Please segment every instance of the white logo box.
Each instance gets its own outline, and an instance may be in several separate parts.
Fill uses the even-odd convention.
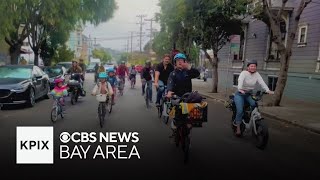
[[[40,127],[42,126],[37,127],[29,126],[17,126],[16,129],[16,164],[53,164],[54,158],[54,142],[53,127],[46,126]]]

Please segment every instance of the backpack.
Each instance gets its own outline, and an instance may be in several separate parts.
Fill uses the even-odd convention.
[[[187,93],[183,95],[185,98],[185,103],[201,103],[203,99],[203,97],[196,91],[192,91],[194,92]]]

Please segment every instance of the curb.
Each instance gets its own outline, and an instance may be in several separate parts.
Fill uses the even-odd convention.
[[[259,112],[264,116],[270,118],[275,119],[275,120],[290,124],[297,127],[310,131],[314,133],[320,134],[320,130],[318,129],[313,128],[299,124],[300,123],[297,123],[281,118],[278,117],[264,112],[263,111]],[[207,98],[208,98],[212,99],[218,102],[224,103],[227,102],[226,100],[210,96],[210,95],[205,94],[201,92],[198,93]]]

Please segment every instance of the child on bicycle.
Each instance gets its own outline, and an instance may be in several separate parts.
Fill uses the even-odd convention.
[[[64,101],[65,103],[64,97],[68,95],[67,86],[64,86],[63,84],[64,80],[62,78],[58,78],[54,80],[55,87],[54,88],[50,93],[50,94],[56,98],[58,98],[59,102],[61,105],[62,107],[66,106],[65,105]],[[63,111],[65,111],[65,109],[66,108],[62,108]]]
[[[108,72],[108,76],[107,80],[110,84],[112,88],[113,92],[112,99],[112,105],[116,104],[115,103],[115,98],[114,94],[116,94],[116,87],[118,83],[117,78],[115,75],[114,69],[110,69]]]
[[[112,87],[108,81],[107,80],[107,76],[106,72],[100,72],[98,76],[99,81],[94,87],[92,91],[92,94],[93,96],[101,94],[108,94],[109,98],[110,97],[113,95],[113,91]]]

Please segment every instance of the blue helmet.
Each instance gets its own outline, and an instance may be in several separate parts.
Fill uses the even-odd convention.
[[[100,72],[98,77],[100,78],[98,79],[102,79],[107,78],[107,74],[104,72]]]
[[[107,73],[113,72],[114,73],[115,72],[114,68],[111,68],[107,70],[109,72]]]
[[[187,59],[185,55],[186,54],[180,53],[179,53],[174,56],[174,61],[175,63],[176,59],[182,59],[186,60]]]

